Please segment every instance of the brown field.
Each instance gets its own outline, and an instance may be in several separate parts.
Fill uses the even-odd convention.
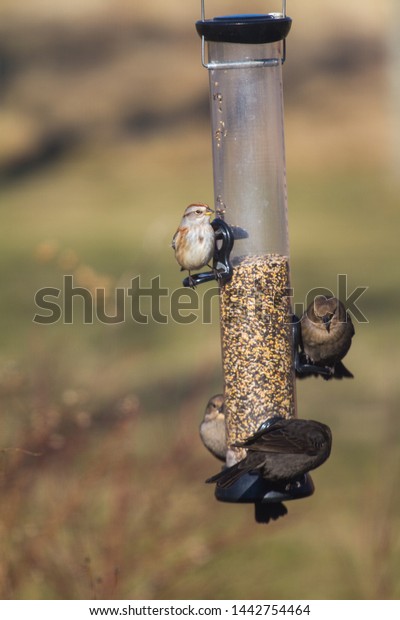
[[[139,7],[130,2],[32,0],[29,4],[0,0],[0,268],[1,272],[0,423],[0,595],[1,599],[397,599],[400,595],[399,399],[398,322],[400,268],[398,258],[400,133],[398,119],[397,71],[389,26],[396,8],[386,0],[376,15],[376,2],[363,1],[302,4],[288,1],[288,13],[294,20],[284,72],[292,279],[297,303],[302,303],[311,287],[324,286],[336,291],[337,274],[348,274],[348,288],[369,287],[358,303],[369,322],[356,325],[356,337],[346,360],[356,379],[342,382],[303,381],[298,387],[298,416],[328,422],[335,438],[330,460],[312,476],[317,490],[311,498],[290,503],[288,516],[264,527],[255,523],[250,507],[219,504],[203,481],[220,467],[199,442],[198,426],[207,399],[222,387],[218,309],[215,303],[212,324],[136,323],[129,319],[118,325],[84,324],[82,303],[76,302],[73,324],[35,325],[35,291],[44,287],[62,287],[64,274],[73,274],[75,286],[105,289],[111,310],[113,289],[127,286],[139,273],[145,286],[159,274],[163,286],[175,289],[182,279],[168,245],[185,205],[195,200],[213,202],[207,72],[201,67],[199,40],[192,25],[199,16],[200,2],[154,1]],[[243,2],[208,2],[207,15],[243,11]],[[254,2],[250,11],[265,11],[265,3]],[[165,298],[161,310],[168,311],[169,298]]]

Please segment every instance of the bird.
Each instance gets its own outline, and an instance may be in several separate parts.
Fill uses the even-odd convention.
[[[217,483],[218,488],[228,488],[246,473],[258,473],[266,481],[273,484],[286,484],[297,479],[304,474],[318,467],[327,460],[330,454],[332,441],[331,429],[326,425],[317,421],[292,418],[280,418],[268,427],[263,427],[245,441],[232,444],[236,447],[246,448],[247,452],[246,457],[234,465],[207,479],[206,483]]]
[[[310,304],[301,319],[301,337],[303,351],[307,361],[317,366],[330,368],[332,377],[339,379],[345,378],[353,378],[353,374],[347,369],[341,361],[348,351],[351,345],[352,338],[355,332],[353,324],[350,317],[341,301],[335,297],[326,297],[319,294]]]
[[[205,411],[204,418],[201,423],[199,431],[201,439],[205,447],[218,459],[225,462],[227,449],[225,423],[224,402],[224,398],[223,394],[216,394],[209,399]]]
[[[215,241],[215,233],[213,228],[210,223],[210,216],[215,212],[207,204],[201,203],[193,203],[186,207],[182,219],[178,228],[173,237],[171,245],[175,252],[175,257],[178,263],[181,267],[181,271],[186,270],[189,272],[189,280],[194,287],[194,283],[191,277],[191,271],[198,269],[208,264],[214,255]]]

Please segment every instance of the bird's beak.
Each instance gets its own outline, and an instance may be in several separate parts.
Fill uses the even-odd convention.
[[[322,318],[322,320],[328,333],[329,333],[331,324],[331,317],[328,315],[324,315]]]
[[[206,215],[211,216],[214,212],[214,210],[209,207],[208,206],[206,213]]]

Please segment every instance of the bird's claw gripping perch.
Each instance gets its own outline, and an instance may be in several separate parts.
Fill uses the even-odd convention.
[[[213,260],[213,266],[212,271],[200,273],[188,276],[183,281],[183,286],[193,288],[198,285],[209,281],[216,280],[221,284],[224,284],[232,278],[233,268],[230,259],[230,254],[232,250],[235,239],[247,238],[248,234],[244,230],[238,227],[231,227],[225,221],[220,218],[216,218],[210,223],[215,232],[215,248]]]
[[[332,376],[332,369],[327,366],[319,366],[309,363],[304,353],[302,341],[300,320],[296,315],[292,315],[292,330],[293,336],[294,358],[294,364],[296,376],[300,378],[316,375],[320,375],[325,379],[330,379]]]

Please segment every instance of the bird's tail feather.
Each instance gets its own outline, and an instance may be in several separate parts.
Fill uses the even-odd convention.
[[[250,469],[243,468],[243,466],[239,468],[240,463],[236,464],[223,470],[217,474],[207,479],[205,483],[212,483],[216,482],[219,488],[228,488]]]
[[[333,377],[337,379],[348,378],[354,378],[354,376],[344,365],[341,361],[340,361],[335,364]]]

